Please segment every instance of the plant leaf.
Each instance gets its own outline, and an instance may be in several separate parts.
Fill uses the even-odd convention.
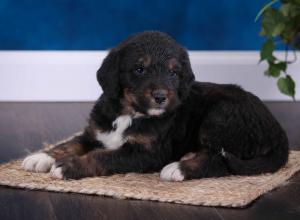
[[[275,78],[280,76],[281,71],[285,72],[287,67],[287,66],[286,62],[281,62],[277,63],[269,62],[269,66],[268,70],[265,71],[265,75],[275,77]]]
[[[277,85],[279,89],[282,93],[292,97],[294,98],[295,94],[295,83],[292,78],[288,75],[286,77],[282,77],[278,79],[277,84]]]
[[[287,17],[289,15],[291,4],[290,3],[286,3],[281,6],[280,10],[285,17]]]
[[[275,45],[272,39],[271,38],[267,40],[262,46],[260,53],[260,57],[261,57],[260,61],[267,60],[271,62],[273,62],[273,58],[274,58],[272,54],[273,54],[273,50],[275,49]]]
[[[274,27],[272,34],[273,37],[275,37],[281,34],[285,27],[285,24],[282,22],[278,24]]]
[[[260,32],[259,35],[261,36],[265,36],[266,34],[266,32],[264,28],[262,27]]]
[[[280,62],[273,65],[275,66],[275,67],[280,70],[284,72],[286,72],[287,67],[287,63],[285,62]]]
[[[278,24],[283,23],[284,23],[285,19],[285,18],[282,13],[278,10],[273,8],[268,8],[264,13],[263,19],[262,22],[262,27],[264,30],[266,36],[270,38],[273,37],[274,33],[276,34],[276,31],[278,34],[278,31],[282,31],[283,28],[284,30],[284,27],[281,27],[283,26]],[[279,28],[278,26],[279,25]],[[275,30],[276,29],[278,30]]]
[[[294,0],[294,3],[299,4],[300,4],[300,0]]]
[[[268,72],[270,76],[274,77],[278,77],[280,75],[280,71],[282,71],[274,65],[276,64],[270,64]]]

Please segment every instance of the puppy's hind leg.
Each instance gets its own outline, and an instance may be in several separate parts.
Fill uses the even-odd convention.
[[[223,176],[229,174],[226,164],[224,162],[222,154],[211,154],[206,151],[200,151],[202,152],[189,153],[182,157],[180,161],[169,164],[163,168],[160,174],[160,178],[164,180],[171,181],[181,181],[187,179],[194,179],[208,177],[216,177]]]

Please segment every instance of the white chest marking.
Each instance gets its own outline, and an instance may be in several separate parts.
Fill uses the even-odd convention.
[[[123,135],[124,131],[130,126],[131,126],[132,121],[132,117],[128,115],[123,115],[116,118],[116,119],[112,124],[115,129],[116,130],[114,130],[107,132],[103,132],[97,131],[96,136],[97,140],[103,143],[104,147],[108,149],[117,149],[123,145],[127,140]]]

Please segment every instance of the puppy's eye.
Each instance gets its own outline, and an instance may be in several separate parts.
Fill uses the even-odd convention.
[[[170,69],[169,72],[171,77],[176,77],[177,75],[177,71]]]
[[[135,75],[136,74],[139,75],[143,75],[145,73],[145,69],[142,67],[140,67],[134,70]]]

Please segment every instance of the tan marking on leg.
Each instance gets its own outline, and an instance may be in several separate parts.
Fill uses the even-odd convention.
[[[191,170],[199,169],[205,162],[208,158],[208,156],[207,152],[203,151],[203,152],[196,153],[191,159],[182,160],[181,162],[181,166],[183,166]]]
[[[48,154],[54,158],[56,159],[60,159],[72,156],[79,155],[80,155],[84,154],[84,150],[82,145],[78,143],[73,143],[71,140],[69,143],[65,143],[61,145],[59,145],[53,148],[46,152]]]
[[[190,152],[186,154],[179,160],[182,161],[189,160],[194,158],[196,155],[196,153]]]
[[[127,142],[133,144],[140,144],[144,146],[149,149],[150,147],[151,149],[151,145],[155,138],[152,136],[141,134],[129,134],[131,135],[127,136]]]

